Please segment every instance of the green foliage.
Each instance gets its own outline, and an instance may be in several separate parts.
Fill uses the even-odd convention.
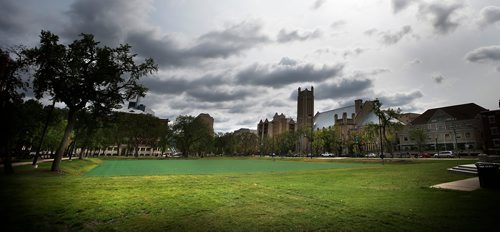
[[[59,37],[47,31],[42,31],[40,37],[40,47],[25,50],[23,54],[27,56],[31,63],[35,68],[33,86],[35,97],[40,98],[46,94],[50,95],[55,101],[64,103],[68,107],[67,124],[52,167],[53,171],[60,171],[59,165],[64,151],[67,147],[78,113],[83,109],[87,108],[96,113],[106,113],[120,105],[125,100],[138,95],[143,97],[147,89],[138,82],[140,78],[158,70],[152,59],[147,59],[141,64],[136,64],[134,60],[136,55],[130,53],[130,45],[121,45],[115,49],[105,46],[99,46],[99,42],[95,41],[92,34],[81,34],[81,38],[66,46],[59,43]]]
[[[341,146],[341,142],[336,133],[334,127],[329,127],[331,128],[324,128],[313,132],[313,148],[316,154],[329,152],[327,153],[337,153],[339,149]]]
[[[427,130],[426,130],[422,128],[412,128],[409,132],[409,136],[411,140],[414,140],[417,146],[419,152],[421,152],[423,151],[423,147],[426,143],[428,137]]]
[[[403,124],[396,120],[400,117],[401,111],[400,109],[394,110],[396,109],[389,108],[385,110],[381,110],[382,103],[379,101],[375,101],[373,112],[376,114],[379,119],[379,125],[382,131],[381,132],[385,149],[392,154],[397,137],[395,136],[397,131],[401,129]]]
[[[20,91],[27,88],[27,82],[22,80],[21,75],[22,71],[24,71],[25,64],[22,56],[14,49],[7,51],[0,49],[0,111],[2,115],[2,123],[0,123],[0,156],[5,163],[4,168],[5,172],[9,173],[13,172],[10,161],[12,154],[19,150],[19,138],[25,135],[20,133],[19,127],[25,126],[25,123],[17,117],[23,112],[17,106],[22,103],[22,99],[25,95]],[[11,57],[15,55],[15,59]]]
[[[297,142],[298,136],[297,138],[297,133],[293,132],[286,131],[275,138],[276,147],[275,152],[276,154],[283,155],[289,154],[293,151],[295,150],[295,146]]]
[[[173,133],[173,137],[175,142],[176,148],[180,150],[183,156],[188,157],[194,150],[198,155],[202,155],[211,151],[213,142],[213,135],[211,129],[201,120],[192,116],[184,116],[182,115],[177,117],[175,122],[172,127]]]
[[[116,48],[110,48],[106,46],[98,46],[100,42],[96,42],[92,34],[81,34],[81,39],[75,41],[67,46],[59,43],[59,36],[43,30],[40,36],[40,47],[26,50],[25,53],[37,68],[34,75],[34,91],[38,99],[47,93],[58,101],[65,103],[69,109],[77,111],[89,105],[93,109],[100,112],[109,112],[110,109],[115,108],[125,100],[135,96],[145,94],[146,88],[138,82],[141,77],[156,71],[157,67],[151,59],[146,59],[144,63],[138,65],[134,62],[135,54],[130,54],[130,45],[121,45]]]

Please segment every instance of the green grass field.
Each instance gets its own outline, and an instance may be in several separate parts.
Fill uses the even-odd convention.
[[[2,219],[2,231],[291,231],[309,231],[313,230],[332,231],[498,231],[500,224],[500,192],[482,189],[470,192],[430,189],[431,185],[466,178],[470,176],[447,172],[446,168],[463,163],[472,163],[475,161],[453,160],[420,161],[404,162],[389,161],[384,166],[377,162],[366,164],[351,160],[336,161],[308,160],[307,161],[235,160],[228,159],[203,161],[197,164],[202,171],[187,171],[186,167],[198,167],[193,164],[186,164],[161,160],[147,160],[158,166],[149,174],[146,167],[132,168],[116,167],[106,171],[108,165],[143,164],[144,160],[121,161],[90,159],[86,160],[63,161],[62,166],[65,174],[49,173],[50,163],[45,163],[35,170],[28,166],[15,168],[17,174],[13,176],[0,175],[0,200]],[[175,175],[171,169],[184,165]],[[141,175],[133,175],[137,171],[141,171]],[[214,165],[209,168],[201,164]],[[163,169],[164,165],[173,167]]]
[[[188,174],[204,174],[227,173],[245,173],[268,172],[281,172],[307,170],[341,168],[350,168],[364,166],[368,166],[365,164],[318,162],[299,162],[276,160],[255,160],[251,159],[245,160],[233,160],[229,159],[223,160],[203,159],[197,160],[107,160],[97,167],[84,175],[89,176],[134,176]]]

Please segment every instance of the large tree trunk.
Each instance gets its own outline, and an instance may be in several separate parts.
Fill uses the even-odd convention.
[[[54,97],[53,102],[51,108],[47,116],[42,133],[36,152],[33,158],[32,165],[36,167],[37,166],[37,162],[40,155],[40,151],[42,147],[45,136],[48,128],[48,124],[50,123],[52,113],[53,113],[55,106],[56,101]]]
[[[68,113],[68,122],[62,139],[58,149],[55,155],[54,160],[52,164],[51,171],[56,172],[60,172],[60,165],[64,152],[68,146],[70,141],[70,136],[74,126],[76,119],[76,115],[74,111],[75,110],[70,109]]]

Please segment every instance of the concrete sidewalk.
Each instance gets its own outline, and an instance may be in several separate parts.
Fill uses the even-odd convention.
[[[30,165],[32,164],[32,161],[28,161],[30,162],[13,162],[12,165],[13,167],[17,166]],[[37,164],[45,162],[51,162],[54,160],[52,159],[39,159],[37,162]],[[68,157],[64,157],[63,159],[62,157],[62,160],[66,160],[70,159]],[[0,164],[0,168],[3,168],[4,165],[2,164]]]
[[[452,190],[465,191],[472,191],[476,190],[480,188],[479,178],[477,177],[472,177],[474,178],[469,178],[467,179],[450,182],[440,184],[431,186],[431,188],[448,189]]]

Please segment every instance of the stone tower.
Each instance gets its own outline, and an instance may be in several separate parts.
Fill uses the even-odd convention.
[[[297,146],[297,151],[302,154],[307,154],[312,153],[312,133],[314,121],[314,89],[311,85],[311,90],[306,89],[302,91],[300,87],[298,88],[297,111],[297,120],[296,127],[298,132],[301,133]]]
[[[298,90],[297,109],[297,129],[300,130],[312,130],[313,126],[314,114],[314,89],[312,86],[310,91],[306,88],[303,92],[299,86]]]

